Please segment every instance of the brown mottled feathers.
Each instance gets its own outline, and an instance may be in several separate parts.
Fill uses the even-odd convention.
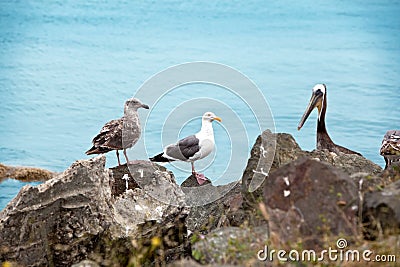
[[[93,147],[89,149],[86,153],[87,155],[105,153],[110,151],[114,149],[122,149],[122,138],[123,118],[119,118],[121,119],[112,120],[104,125],[101,130],[99,134],[93,138],[92,143],[93,143]]]
[[[380,150],[380,154],[384,157],[386,164],[385,168],[386,168],[391,165],[392,162],[400,159],[400,130],[391,130],[387,131],[382,141],[382,144]]]
[[[93,147],[86,152],[87,155],[104,153],[108,152],[112,150],[120,150],[132,147],[136,143],[140,136],[140,127],[137,116],[128,119],[125,116],[121,118],[113,120],[105,124],[102,128],[99,134],[92,139]]]

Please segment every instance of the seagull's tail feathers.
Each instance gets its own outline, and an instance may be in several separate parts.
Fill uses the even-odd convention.
[[[157,162],[166,162],[175,161],[170,159],[169,159],[165,157],[164,156],[164,152],[161,153],[151,158],[149,158],[150,161]]]
[[[102,146],[98,147],[94,146],[93,147],[86,151],[85,153],[86,155],[97,154],[101,154],[106,153],[110,151],[111,151],[111,149],[104,147],[100,147]]]

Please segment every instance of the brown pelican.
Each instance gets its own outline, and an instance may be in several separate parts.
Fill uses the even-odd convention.
[[[385,164],[385,169],[390,166],[392,162],[400,160],[400,130],[391,130],[387,131],[383,139],[382,144],[380,150],[380,154],[384,157],[386,165]]]
[[[191,135],[178,141],[177,143],[171,144],[165,147],[162,153],[161,153],[149,159],[152,161],[157,162],[169,162],[178,160],[179,161],[190,162],[192,167],[192,174],[196,177],[197,181],[200,185],[204,183],[207,180],[204,175],[196,172],[194,166],[194,161],[201,159],[209,155],[213,151],[215,142],[214,141],[214,136],[212,124],[212,121],[216,120],[220,122],[222,121],[221,118],[217,117],[214,113],[210,112],[206,112],[202,117],[202,123],[201,130],[197,134]]]
[[[361,155],[361,154],[341,146],[334,143],[329,136],[326,129],[325,122],[325,118],[327,106],[327,89],[325,84],[318,84],[313,87],[312,91],[312,95],[309,103],[307,108],[300,121],[298,126],[298,130],[300,130],[314,108],[318,109],[317,139],[317,149],[319,150],[326,149],[332,152],[336,153],[340,152],[348,154],[354,154]]]
[[[99,134],[92,139],[93,146],[86,153],[87,155],[94,154],[99,154],[106,153],[115,149],[118,161],[118,165],[121,165],[118,150],[122,150],[128,164],[129,162],[126,152],[126,148],[131,148],[138,140],[141,134],[141,130],[138,113],[137,112],[138,108],[142,108],[149,109],[149,106],[142,104],[137,98],[130,98],[125,103],[123,117],[107,122],[102,128]]]

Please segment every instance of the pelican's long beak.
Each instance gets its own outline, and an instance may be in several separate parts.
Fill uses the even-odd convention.
[[[313,93],[310,100],[306,110],[305,111],[300,121],[298,126],[298,130],[300,130],[312,111],[313,109],[317,107],[320,115],[322,104],[323,93],[319,91],[315,91],[317,92],[313,92]]]
[[[216,121],[222,122],[222,119],[219,117],[214,117],[213,120],[218,120]]]

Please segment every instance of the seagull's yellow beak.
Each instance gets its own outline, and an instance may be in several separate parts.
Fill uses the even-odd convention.
[[[222,119],[219,117],[214,117],[213,120],[218,120],[216,121],[222,122]]]

